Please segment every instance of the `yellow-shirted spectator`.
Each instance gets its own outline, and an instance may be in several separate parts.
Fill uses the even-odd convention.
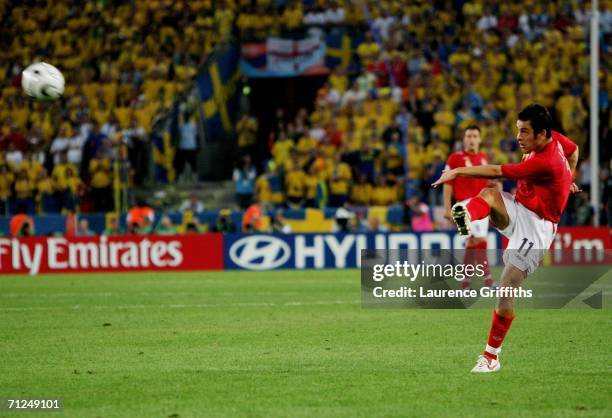
[[[433,162],[435,155],[439,155],[443,160],[449,153],[449,147],[447,144],[443,143],[436,138],[434,138],[430,144],[425,148],[424,159],[424,164],[426,165]]]
[[[298,158],[300,166],[305,166],[308,162],[313,156],[317,145],[317,140],[309,136],[304,136],[299,139],[297,145],[294,147],[298,154]]]
[[[60,163],[55,165],[53,169],[51,177],[54,184],[55,189],[60,191],[64,191],[68,189],[69,185],[67,179],[67,172],[71,171],[71,173],[78,173],[77,168],[73,164],[65,163],[65,155],[63,155],[59,158],[61,158]]]
[[[377,183],[373,188],[371,194],[371,204],[375,206],[387,206],[397,201],[397,192],[396,188],[388,184],[387,180],[383,177],[380,177]]]
[[[379,56],[380,48],[374,40],[372,33],[369,30],[366,34],[366,40],[357,47],[357,53],[364,64],[368,64],[374,61]]]
[[[25,155],[27,156],[22,163],[21,168],[27,171],[30,181],[34,181],[38,178],[39,174],[43,169],[43,166],[41,162],[35,159],[33,154],[29,153]]]
[[[258,126],[257,119],[244,114],[237,124],[236,130],[238,135],[238,144],[240,149],[246,152],[252,148],[256,142],[256,137]]]
[[[66,169],[66,183],[70,191],[74,196],[78,196],[81,194],[83,186],[83,182],[79,176],[78,177],[78,172],[74,171],[70,168]]]
[[[281,166],[285,173],[302,170],[302,165],[300,161],[299,155],[295,149],[291,149],[289,154],[289,158],[286,158]]]
[[[268,34],[269,29],[271,28],[275,21],[273,16],[264,13],[263,9],[259,9],[253,20],[252,24],[252,28],[256,37],[261,38],[265,38]]]
[[[290,155],[290,151],[294,148],[294,143],[292,139],[288,137],[283,135],[276,140],[273,145],[271,151],[272,156],[274,161],[277,166],[282,167],[285,163]]]
[[[90,161],[89,167],[89,171],[91,176],[90,186],[95,189],[99,189],[109,187],[112,181],[111,166],[110,160],[107,158],[95,158]]]
[[[424,147],[418,143],[408,142],[408,162],[409,178],[414,179],[418,179],[422,178],[424,172],[425,160],[425,152]]]
[[[332,72],[329,77],[328,82],[330,83],[331,87],[335,89],[342,95],[345,93],[348,88],[349,82],[348,78],[345,72],[337,67],[332,70]]]
[[[434,115],[434,121],[436,124],[436,130],[440,139],[443,141],[448,142],[453,139],[453,127],[455,120],[455,114],[447,107],[446,103],[442,102],[438,108],[438,111]]]
[[[391,136],[390,142],[386,145],[384,153],[384,162],[387,173],[388,172],[395,175],[402,175],[404,172],[404,145],[400,141],[400,134],[397,132],[393,132]]]
[[[301,26],[303,17],[303,12],[300,2],[293,2],[290,6],[286,8],[283,14],[282,13],[281,21],[285,27],[289,30],[294,30]]]
[[[343,144],[345,152],[351,153],[359,151],[361,147],[363,142],[363,138],[362,134],[357,133],[354,129],[349,129],[345,134]]]
[[[91,178],[90,185],[95,208],[97,212],[107,212],[113,209],[112,180],[113,179],[110,159],[104,156],[100,150],[96,156],[96,158],[91,159],[89,166],[89,171]]]
[[[234,12],[227,6],[229,2],[225,2],[225,6],[216,9],[214,16],[215,24],[216,22],[218,32],[222,38],[224,38],[231,34],[232,28],[232,24],[234,20]]]
[[[556,109],[560,117],[562,126],[572,140],[582,147],[586,141],[586,135],[583,128],[584,121],[588,114],[583,105],[581,99],[578,95],[566,94],[559,98],[556,105]]]
[[[372,195],[372,185],[367,181],[367,177],[363,174],[360,174],[358,182],[352,185],[350,195],[350,199],[351,203],[361,206],[366,206],[370,204]]]
[[[35,187],[37,191],[39,197],[44,194],[52,195],[54,191],[53,183],[51,179],[48,175],[45,168],[39,173],[35,183]]]
[[[11,196],[11,192],[12,186],[14,179],[14,174],[10,170],[8,166],[3,162],[0,166],[0,200],[5,200]]]
[[[315,207],[316,205],[317,190],[320,179],[316,168],[314,164],[311,164],[308,170],[303,179],[304,183],[305,203],[305,207]]]
[[[305,173],[301,170],[293,170],[285,173],[285,183],[286,193],[287,199],[289,203],[295,206],[300,206],[304,197],[304,181]]]
[[[34,213],[35,209],[34,192],[34,183],[29,179],[27,171],[22,169],[17,174],[13,185],[14,191],[15,202],[18,210],[23,209],[28,213]]]
[[[342,161],[342,155],[337,151],[334,156],[334,162],[328,170],[329,192],[329,204],[333,207],[339,207],[344,205],[348,199],[350,184],[352,177],[351,167],[345,162]]]
[[[256,193],[259,199],[260,203],[267,204],[271,203],[271,192],[270,185],[268,181],[267,174],[265,173],[260,175],[257,179],[255,183],[255,187]]]

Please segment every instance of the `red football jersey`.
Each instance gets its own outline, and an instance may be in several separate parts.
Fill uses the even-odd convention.
[[[462,201],[477,196],[482,189],[488,184],[489,180],[488,179],[478,178],[458,177],[447,184],[453,185],[453,196],[456,201]],[[462,150],[451,154],[447,160],[447,169],[452,169],[460,167],[465,167],[485,165],[488,164],[487,157],[483,152],[473,153]]]
[[[558,133],[553,131],[551,142],[540,152],[533,151],[523,157],[523,161],[519,163],[501,165],[503,176],[512,180],[517,180],[516,200],[524,206],[543,218],[557,224],[566,205],[569,195],[573,176],[566,158],[575,151],[577,147],[570,139]]]

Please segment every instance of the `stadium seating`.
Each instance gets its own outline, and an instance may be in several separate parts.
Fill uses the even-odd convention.
[[[120,171],[130,171],[128,179],[141,178],[139,152],[128,137],[141,128],[148,137],[156,115],[167,110],[220,39],[232,35],[245,42],[276,36],[298,39],[309,34],[347,34],[364,42],[350,45],[349,60],[339,60],[308,114],[302,112],[293,120],[282,119],[279,131],[259,133],[259,144],[273,134],[268,160],[253,161],[259,176],[252,186],[265,204],[294,208],[352,205],[402,206],[413,193],[430,202],[432,215],[439,198],[427,185],[440,170],[448,153],[460,146],[461,130],[474,121],[482,127],[483,145],[492,162],[505,163],[519,159],[513,140],[513,123],[518,109],[533,100],[551,108],[556,124],[587,151],[588,55],[587,32],[588,14],[582,2],[522,2],[500,5],[485,1],[435,2],[395,0],[382,2],[316,1],[252,1],[244,0],[172,2],[79,2],[63,0],[47,4],[7,2],[0,10],[2,20],[0,62],[0,162],[1,211],[33,210],[39,213],[101,210],[91,195],[90,164],[100,148],[110,163],[125,154]],[[41,105],[26,100],[19,86],[19,71],[30,62],[48,59],[61,68],[67,80],[65,101]],[[20,183],[20,198],[15,192],[15,181],[20,175],[19,161],[30,158],[40,162],[51,180],[52,194],[37,186],[38,179],[31,175]],[[54,170],[62,152],[50,153],[57,138],[66,139],[67,159],[76,175],[65,188],[65,170]],[[602,116],[610,115],[608,92],[612,90],[612,79],[608,68],[600,76]],[[611,27],[609,12],[602,16],[602,51],[607,51]],[[329,56],[340,57],[344,52],[329,47]],[[115,145],[122,144],[131,150],[117,153]],[[257,127],[257,120],[245,125]]]

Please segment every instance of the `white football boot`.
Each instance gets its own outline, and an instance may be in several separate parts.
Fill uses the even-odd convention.
[[[498,359],[494,360],[484,355],[480,355],[475,366],[470,372],[477,373],[486,373],[495,372],[499,370],[501,366]]]

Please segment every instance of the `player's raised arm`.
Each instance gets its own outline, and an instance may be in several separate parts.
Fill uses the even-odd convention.
[[[451,181],[458,177],[486,178],[491,179],[499,178],[503,177],[501,167],[500,165],[482,165],[484,166],[461,167],[455,169],[444,171],[441,177],[431,185],[435,188],[440,185]]]

